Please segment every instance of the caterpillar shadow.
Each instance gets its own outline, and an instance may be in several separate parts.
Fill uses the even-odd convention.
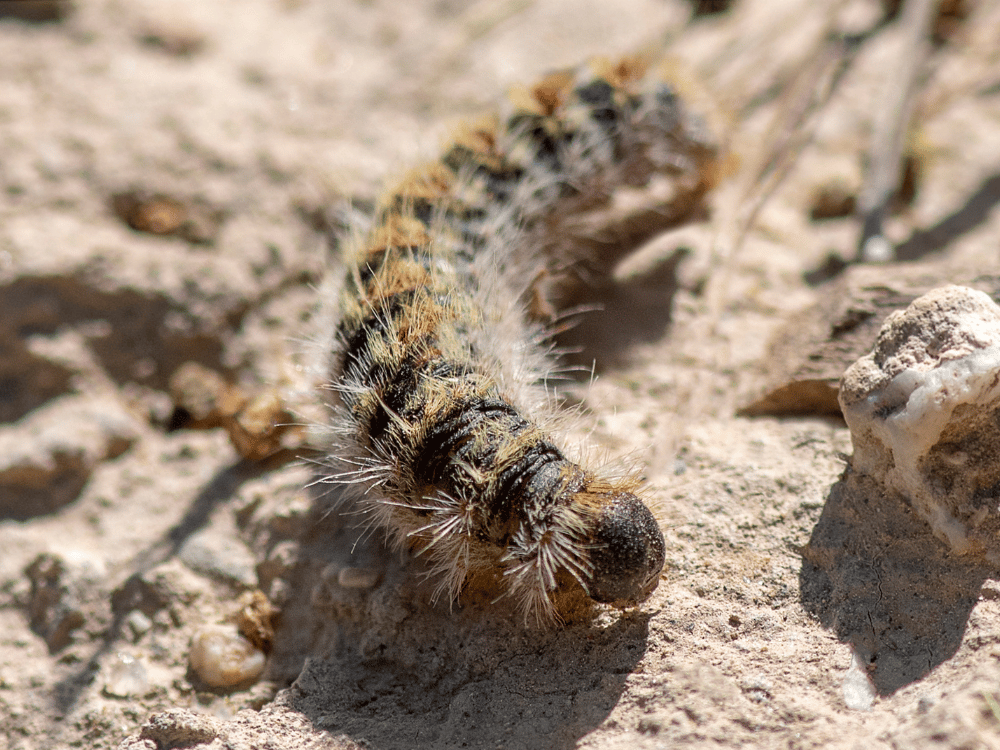
[[[520,746],[526,748],[570,748],[605,720],[620,700],[628,677],[646,653],[649,615],[628,612],[608,618],[579,615],[561,627],[526,628],[512,601],[466,591],[453,606],[446,601],[430,602],[435,582],[422,580],[423,560],[388,549],[378,534],[361,535],[349,515],[335,511],[336,498],[319,498],[315,506],[316,523],[309,523],[298,566],[289,581],[292,597],[285,605],[268,676],[276,681],[295,681],[279,700],[307,716],[315,726],[336,735],[344,735],[373,748]],[[348,567],[377,571],[379,583],[363,590],[340,585],[338,572]]]
[[[603,279],[601,284],[593,284],[582,291],[574,302],[586,311],[571,317],[571,325],[557,336],[557,346],[564,352],[563,360],[572,367],[603,372],[621,368],[628,363],[630,350],[637,345],[659,341],[664,337],[672,321],[674,299],[679,289],[677,270],[680,263],[690,255],[690,250],[681,246],[651,272],[616,283],[611,279]]]

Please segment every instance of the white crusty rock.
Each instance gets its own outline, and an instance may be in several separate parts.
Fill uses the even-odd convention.
[[[841,380],[839,400],[853,439],[852,470],[873,477],[888,490],[902,494],[936,534],[957,553],[983,553],[993,562],[1000,562],[1000,308],[988,295],[965,287],[948,285],[919,297],[907,309],[890,314],[881,329],[872,352],[851,365]]]

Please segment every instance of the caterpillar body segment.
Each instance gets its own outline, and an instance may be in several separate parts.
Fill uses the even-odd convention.
[[[660,208],[680,214],[707,189],[713,152],[700,122],[687,113],[673,88],[633,59],[616,64],[594,61],[576,70],[552,74],[533,87],[512,91],[505,112],[469,124],[458,132],[440,160],[408,173],[381,201],[373,229],[355,246],[340,286],[336,327],[327,367],[332,418],[325,429],[331,475],[373,523],[429,560],[437,594],[456,599],[468,577],[492,571],[529,620],[544,622],[558,618],[551,596],[557,589],[578,584],[595,601],[625,606],[643,601],[656,587],[665,557],[664,539],[633,478],[601,474],[571,459],[551,427],[555,406],[544,382],[553,365],[546,349],[545,317],[560,304],[562,285],[578,261],[559,231],[566,217],[605,203],[614,185],[641,185],[657,174],[676,180],[677,205]]]

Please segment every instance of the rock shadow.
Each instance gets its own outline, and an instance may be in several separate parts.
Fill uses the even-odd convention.
[[[801,604],[844,642],[850,643],[866,663],[878,694],[887,696],[924,676],[955,653],[961,643],[970,612],[976,604],[983,581],[999,572],[980,558],[955,555],[931,533],[930,527],[908,506],[904,498],[878,485],[874,480],[849,468],[830,491],[823,512],[803,553],[800,581]]]
[[[17,466],[0,470],[0,521],[12,520],[23,521],[53,513],[76,500],[89,480],[93,466],[79,454],[66,451],[61,451],[48,455],[44,466]]]
[[[81,275],[23,276],[0,287],[0,348],[7,361],[14,356],[29,362],[26,340],[34,335],[52,335],[62,328],[84,326],[86,342],[108,375],[119,384],[134,382],[165,390],[171,374],[184,362],[194,361],[219,370],[224,339],[238,323],[245,309],[222,310],[214,319],[203,319],[187,310],[182,302],[163,295],[130,288],[103,289],[99,278],[91,279]],[[56,383],[33,400],[20,391],[34,391],[36,363],[31,361],[8,374],[0,368],[0,418],[12,422],[43,401],[48,391],[67,387],[68,375],[60,379],[58,370],[45,379]],[[19,381],[31,377],[27,384]]]
[[[894,260],[898,262],[917,261],[949,248],[952,242],[985,223],[1000,200],[1000,174],[987,177],[968,198],[965,203],[931,227],[916,230],[894,249]],[[803,273],[804,279],[810,286],[815,287],[839,277],[849,267],[860,261],[849,261],[834,253],[830,253],[818,266]]]
[[[73,372],[63,365],[33,354],[21,340],[0,328],[0,424],[15,422],[52,399],[70,390]]]
[[[83,692],[100,675],[100,664],[106,654],[117,647],[125,637],[125,624],[127,616],[136,609],[151,617],[169,604],[159,591],[146,580],[147,574],[157,566],[176,555],[185,540],[207,525],[213,512],[236,495],[242,484],[272,469],[288,457],[281,455],[266,461],[254,462],[244,458],[220,470],[191,501],[183,517],[158,540],[130,562],[131,573],[110,593],[111,619],[90,656],[55,684],[53,690],[53,704],[57,711],[64,714],[72,710]]]
[[[932,227],[922,230],[915,231],[911,237],[896,247],[896,259],[900,261],[909,261],[918,260],[931,253],[939,251],[961,236],[986,222],[993,209],[1000,201],[1000,175],[994,175],[984,180],[964,205]]]
[[[73,3],[68,0],[5,0],[0,3],[0,19],[14,19],[22,22],[40,24],[63,21],[73,9]]]

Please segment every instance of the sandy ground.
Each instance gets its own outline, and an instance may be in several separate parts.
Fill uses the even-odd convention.
[[[797,107],[830,82],[822,51],[826,30],[865,31],[882,12],[876,2],[848,2],[820,15],[813,2],[743,0],[727,15],[692,20],[689,5],[671,0],[410,0],[210,0],[79,0],[75,3],[0,1],[0,523],[0,748],[330,747],[622,748],[748,746],[769,748],[1000,747],[1000,590],[995,569],[950,556],[903,504],[856,502],[838,490],[851,436],[836,416],[735,416],[795,368],[770,341],[803,331],[822,345],[835,305],[881,288],[907,295],[954,279],[996,291],[1000,147],[1000,69],[998,4],[981,0],[936,49],[922,88],[911,144],[920,166],[914,200],[887,227],[911,260],[878,268],[850,268],[833,281],[814,283],[830,252],[851,258],[856,229],[852,219],[811,220],[818,189],[856,192],[897,37],[892,28],[865,37],[830,97],[804,124],[813,137],[801,150],[781,143]],[[523,628],[508,607],[472,597],[432,606],[417,562],[362,540],[311,491],[308,465],[241,459],[222,430],[171,430],[170,378],[184,362],[197,361],[255,392],[276,385],[286,399],[302,401],[301,338],[315,328],[316,282],[336,258],[349,208],[370,206],[385,178],[437,150],[454,120],[489,106],[508,86],[597,54],[615,55],[642,48],[667,51],[685,66],[691,100],[711,112],[720,140],[734,155],[704,220],[664,236],[629,260],[603,306],[570,334],[582,364],[597,360],[597,379],[569,390],[593,415],[579,430],[614,457],[634,456],[651,487],[668,546],[668,565],[654,598],[633,612],[602,610],[548,632]],[[204,624],[231,622],[241,593],[260,588],[282,609],[263,680],[214,690],[188,668],[189,641]],[[756,177],[774,149],[792,165],[773,191]],[[746,238],[739,239],[740,219],[760,207]],[[681,246],[689,250],[679,264],[663,264]],[[787,357],[809,355],[809,340]]]

